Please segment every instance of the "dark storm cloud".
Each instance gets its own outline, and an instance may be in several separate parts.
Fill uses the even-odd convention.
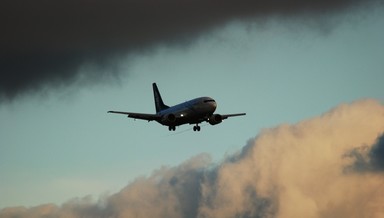
[[[377,140],[375,144],[371,147],[365,146],[356,148],[346,155],[346,157],[350,157],[354,159],[354,161],[353,165],[347,167],[346,170],[348,172],[383,172],[384,170],[384,134],[382,134]]]
[[[344,11],[352,7],[374,2],[376,0],[317,0],[313,1],[301,0],[272,0],[268,1],[256,0],[140,0],[59,0],[55,1],[45,0],[6,0],[1,2],[0,9],[0,24],[1,28],[0,41],[0,99],[11,99],[28,91],[39,90],[46,86],[66,85],[76,80],[80,73],[80,69],[85,63],[96,67],[93,71],[85,74],[85,78],[93,80],[102,76],[107,78],[113,71],[114,59],[120,56],[150,49],[159,44],[176,45],[191,42],[203,33],[234,19],[265,17],[272,15],[278,15],[284,17],[302,15],[321,17],[325,17],[330,13]]]
[[[371,163],[373,168],[376,170],[384,171],[384,133],[382,136],[378,138],[377,143],[374,145],[369,154]]]

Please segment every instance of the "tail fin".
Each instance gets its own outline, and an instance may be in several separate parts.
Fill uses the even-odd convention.
[[[159,91],[157,86],[156,83],[153,83],[152,86],[153,86],[154,98],[156,110],[156,114],[157,113],[165,109],[169,108],[170,107],[164,104]]]

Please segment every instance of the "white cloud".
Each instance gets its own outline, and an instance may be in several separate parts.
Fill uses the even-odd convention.
[[[377,164],[377,156],[381,140],[377,140],[384,133],[384,106],[374,100],[363,100],[348,104],[343,104],[320,116],[292,125],[282,125],[275,128],[263,130],[254,140],[249,141],[242,151],[228,158],[220,164],[212,165],[210,157],[204,154],[195,157],[178,166],[170,168],[164,167],[156,171],[149,177],[139,178],[114,195],[100,198],[98,202],[94,202],[87,198],[73,200],[59,207],[48,205],[28,209],[24,208],[10,208],[0,211],[0,217],[31,217],[31,212],[38,215],[32,217],[235,217],[384,217],[384,176]],[[356,163],[360,163],[357,155],[350,154],[365,150],[369,153],[367,163],[375,164],[375,171],[368,167],[355,170]]]

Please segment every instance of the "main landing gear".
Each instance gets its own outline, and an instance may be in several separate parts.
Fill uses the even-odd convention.
[[[199,127],[197,123],[196,126],[193,127],[193,131],[200,131],[201,130],[200,125]]]
[[[193,131],[200,131],[201,129],[201,127],[197,124],[193,127]],[[176,129],[176,127],[174,126],[168,126],[169,131],[175,131]]]

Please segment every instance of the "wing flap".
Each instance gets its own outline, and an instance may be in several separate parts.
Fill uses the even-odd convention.
[[[242,116],[246,115],[246,113],[238,113],[234,114],[227,114],[221,115],[221,117],[223,120],[229,118],[229,117]]]
[[[140,119],[149,121],[158,120],[161,118],[159,115],[155,114],[151,114],[137,113],[130,112],[114,111],[108,111],[108,113],[112,113],[119,114],[127,115],[129,118]]]

